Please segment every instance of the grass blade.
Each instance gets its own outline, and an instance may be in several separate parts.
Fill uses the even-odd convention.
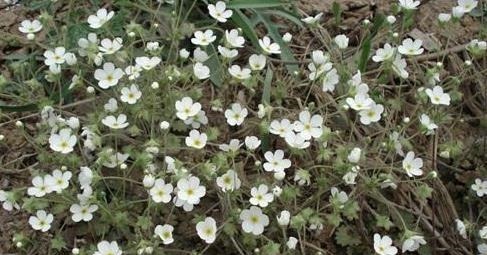
[[[234,1],[230,1],[227,5],[228,8],[237,9],[252,9],[261,8],[278,7],[286,4],[288,4],[279,0],[265,0],[267,1],[259,0],[232,0]]]

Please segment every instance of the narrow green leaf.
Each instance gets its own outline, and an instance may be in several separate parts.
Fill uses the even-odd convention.
[[[304,26],[301,20],[293,14],[283,10],[275,9],[271,9],[263,11],[266,14],[280,16],[294,23],[300,27],[300,28],[304,28]]]
[[[279,0],[264,0],[266,1],[260,0],[232,0],[234,1],[230,1],[227,5],[228,8],[237,9],[248,9],[263,8],[276,7],[281,6],[286,4],[288,4]]]
[[[37,105],[35,104],[27,104],[25,105],[0,105],[0,110],[7,112],[19,112],[32,111],[37,109]]]
[[[371,29],[370,33],[363,42],[361,48],[360,57],[358,61],[358,67],[360,71],[364,72],[368,61],[370,56],[372,40],[377,34],[380,29],[381,29],[385,22],[385,16],[381,14],[380,14],[375,17],[373,25]]]
[[[271,86],[273,77],[273,73],[272,69],[268,66],[265,79],[264,81],[264,85],[262,97],[262,103],[265,105],[270,105],[271,91]]]
[[[297,72],[299,72],[299,68],[297,64],[293,64],[298,61],[295,59],[293,54],[291,50],[288,46],[283,40],[281,35],[276,27],[266,15],[256,10],[255,11],[256,15],[260,18],[262,22],[267,29],[272,40],[279,44],[281,49],[281,53],[280,56],[283,61],[287,62],[286,67],[289,72],[293,75]]]
[[[254,47],[258,47],[258,38],[253,26],[251,20],[239,10],[235,10],[234,13],[231,18],[232,20],[237,26],[238,27],[242,29],[244,35],[248,38],[249,38]]]
[[[206,47],[210,57],[204,64],[210,68],[210,79],[215,86],[220,87],[223,83],[223,69],[217,53],[213,45]]]

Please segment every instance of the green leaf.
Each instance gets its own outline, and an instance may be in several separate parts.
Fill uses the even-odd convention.
[[[337,1],[334,1],[332,5],[332,12],[334,16],[336,25],[340,25],[341,21],[341,17],[342,11],[340,5]]]
[[[294,64],[294,62],[297,62],[291,50],[288,46],[283,40],[275,24],[264,14],[255,10],[256,14],[267,29],[272,40],[279,44],[281,49],[281,53],[280,56],[282,60],[289,63],[286,66],[287,70],[293,75],[298,72],[299,72],[299,68],[297,64]]]
[[[7,112],[19,112],[32,111],[37,109],[37,105],[35,104],[17,105],[18,106],[8,105],[1,105],[0,103],[0,110]]]
[[[265,79],[264,81],[264,85],[262,97],[262,102],[265,106],[265,104],[270,105],[271,91],[271,87],[273,76],[273,72],[270,66],[268,66]]]
[[[335,237],[335,239],[339,245],[344,247],[349,246],[357,246],[361,244],[360,237],[355,234],[356,232],[350,229],[350,228],[346,226],[342,226],[337,229],[337,231]]]
[[[244,35],[248,38],[249,38],[254,47],[259,47],[258,40],[259,40],[257,35],[255,32],[254,27],[252,24],[251,20],[239,10],[235,10],[234,13],[231,18],[232,20],[236,25],[238,27],[242,29]]]
[[[365,72],[365,68],[370,56],[372,40],[377,34],[381,27],[384,25],[385,21],[385,16],[381,14],[378,14],[375,18],[370,33],[363,42],[362,44],[360,56],[358,63],[358,67],[361,72]]]
[[[51,248],[59,251],[66,247],[66,243],[62,237],[63,236],[56,235],[51,241]]]
[[[331,214],[327,214],[326,216],[327,222],[336,227],[338,227],[342,221],[342,219],[338,213],[335,213]]]
[[[349,220],[358,219],[358,213],[360,210],[360,208],[357,201],[350,201],[346,203],[343,209],[342,214]]]
[[[263,13],[273,15],[280,16],[294,23],[300,27],[300,28],[304,28],[304,26],[301,20],[291,13],[288,12],[283,10],[275,9],[269,9],[271,10],[267,10],[263,11]]]
[[[219,60],[218,55],[213,45],[210,46],[206,48],[210,57],[205,63],[205,65],[209,67],[211,72],[210,79],[215,86],[220,87],[223,83],[223,69],[220,61]]]
[[[433,191],[433,189],[426,184],[423,184],[418,187],[417,188],[416,192],[419,197],[424,200],[425,200],[432,197],[431,196]]]
[[[392,222],[388,216],[382,215],[376,215],[376,225],[379,227],[381,227],[388,231],[392,226],[394,226],[393,222]]]
[[[244,9],[259,8],[263,8],[276,7],[281,6],[286,4],[288,4],[279,0],[264,0],[266,1],[260,0],[231,0],[227,5],[228,8],[237,9]]]

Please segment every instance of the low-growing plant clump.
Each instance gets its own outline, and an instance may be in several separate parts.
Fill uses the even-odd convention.
[[[339,27],[342,14],[339,0],[328,13],[302,13],[292,1],[259,0],[199,1],[195,0],[52,1],[18,3],[29,10],[27,18],[18,25],[18,33],[9,33],[5,39],[10,47],[21,45],[23,51],[5,56],[5,68],[11,75],[2,75],[0,80],[1,138],[4,142],[18,138],[25,141],[24,150],[15,159],[13,150],[2,156],[0,172],[11,169],[1,180],[23,175],[27,181],[9,184],[0,191],[0,200],[8,214],[18,216],[13,228],[0,234],[10,240],[3,251],[24,254],[73,254],[106,255],[133,254],[462,254],[487,254],[486,170],[481,164],[454,193],[444,184],[453,174],[462,174],[461,164],[469,145],[451,131],[478,119],[462,106],[467,104],[463,90],[472,88],[479,95],[485,93],[485,56],[487,45],[480,34],[477,38],[466,38],[466,43],[450,40],[447,33],[467,15],[483,20],[486,4],[475,0],[459,0],[450,13],[437,13],[444,45],[431,43],[429,35],[412,36],[420,0],[396,0],[388,13],[379,14],[360,23],[360,33],[350,35]],[[463,62],[455,69],[447,56],[462,53]],[[18,8],[12,1],[6,1],[9,9]]]

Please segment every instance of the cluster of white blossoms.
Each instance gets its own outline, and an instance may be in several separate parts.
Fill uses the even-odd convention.
[[[296,77],[299,91],[304,86],[309,93],[305,100],[295,97],[299,109],[290,109],[286,95],[279,104],[272,100],[287,91],[278,86],[290,81],[273,81],[272,72],[282,72],[275,59],[286,56],[294,36],[290,32],[276,38],[272,30],[250,39],[244,28],[230,26],[244,14],[234,2],[215,1],[202,8],[215,24],[179,33],[172,40],[186,40],[186,44],[163,40],[159,36],[159,24],[151,24],[150,30],[144,31],[133,22],[126,28],[128,37],[112,32],[111,23],[115,21],[115,12],[102,8],[86,18],[88,31],[74,41],[77,47],[60,46],[44,48],[42,60],[47,82],[61,86],[65,75],[72,77],[67,90],[72,92],[83,86],[93,108],[78,116],[71,116],[62,108],[43,106],[37,127],[45,133],[31,143],[39,143],[39,162],[66,166],[32,170],[32,186],[26,187],[30,226],[37,231],[54,233],[50,226],[87,224],[91,227],[125,224],[137,213],[137,240],[116,239],[116,233],[94,233],[91,248],[87,240],[75,244],[71,253],[96,255],[151,254],[158,248],[169,254],[180,239],[198,237],[205,250],[224,236],[243,254],[241,246],[273,241],[265,234],[278,232],[283,252],[274,254],[292,254],[293,250],[315,246],[304,239],[308,231],[316,235],[330,222],[336,230],[342,221],[352,221],[354,212],[360,210],[359,199],[368,200],[369,191],[379,203],[382,198],[381,190],[392,191],[405,183],[419,186],[426,175],[436,177],[437,173],[427,165],[427,154],[411,142],[414,137],[425,134],[428,139],[438,133],[445,121],[441,113],[457,99],[453,86],[444,79],[439,62],[419,86],[410,82],[415,66],[408,66],[427,51],[420,39],[398,38],[381,44],[372,55],[370,63],[393,82],[400,81],[402,86],[380,84],[363,70],[348,65],[343,58],[355,42],[343,33],[331,38],[330,45],[321,49],[311,49],[304,54],[301,70],[288,77]],[[388,235],[376,233],[370,236],[369,249],[380,255],[392,255],[416,251],[428,242],[417,223],[411,231],[398,213],[403,226],[393,226],[404,234],[395,241]],[[381,90],[386,85],[399,92],[408,85],[419,105],[415,110],[394,111],[392,104],[398,99]],[[6,211],[25,209],[18,198],[24,190],[0,191],[0,202]],[[31,40],[44,28],[40,20],[23,20],[18,29]],[[477,7],[478,0],[460,0],[452,12],[457,19]],[[467,189],[479,199],[487,195],[487,180],[478,177]],[[473,55],[486,53],[486,41],[472,40],[465,49]],[[397,0],[405,15],[420,7],[421,1]],[[270,98],[254,103],[261,81],[271,87]],[[294,20],[301,21],[312,29],[319,27],[323,13]],[[454,222],[460,235],[466,239],[470,225],[458,219]],[[392,123],[391,113],[403,112],[410,116],[398,116],[402,124]],[[374,157],[381,158],[387,167],[370,165]],[[487,225],[477,233],[481,240],[487,240]],[[362,130],[376,130],[374,135],[358,138]],[[334,125],[335,117],[344,119],[347,128]],[[487,255],[487,244],[478,244],[479,254]],[[395,16],[386,18],[390,29],[394,30]],[[216,78],[222,80],[222,88],[209,85]],[[327,102],[310,99],[318,92]],[[411,136],[409,127],[418,127],[420,131]],[[370,211],[379,219],[379,207]],[[160,1],[157,8],[175,1]],[[51,205],[65,205],[64,212]],[[381,148],[375,149],[375,138]],[[164,50],[174,51],[163,55]],[[311,203],[318,200],[316,207]]]

